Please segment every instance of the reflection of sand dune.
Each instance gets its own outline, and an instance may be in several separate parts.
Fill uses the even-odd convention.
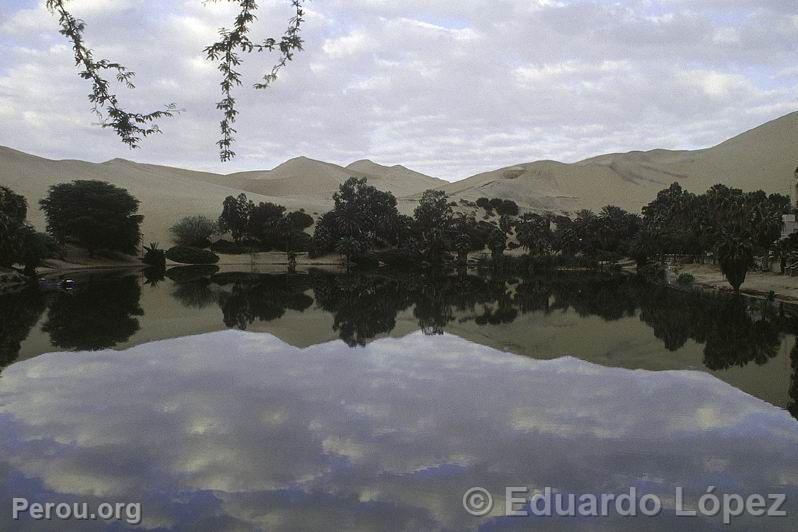
[[[269,335],[229,331],[142,345],[125,352],[65,353],[47,355],[9,367],[0,381],[0,471],[0,491],[34,499],[126,500],[143,502],[145,525],[187,530],[252,529],[287,530],[398,530],[467,529],[480,523],[462,511],[462,493],[471,486],[484,486],[500,495],[504,486],[550,486],[571,493],[620,493],[632,487],[664,497],[664,515],[644,521],[646,530],[671,530],[674,486],[683,486],[693,501],[721,479],[724,492],[767,493],[774,486],[788,495],[790,516],[795,510],[798,426],[788,414],[704,374],[693,372],[636,372],[601,367],[571,358],[541,362],[493,350],[450,335],[427,337],[417,333],[401,339],[382,339],[354,352],[336,341],[299,350]],[[640,529],[640,522],[614,516],[600,521],[608,529]],[[789,519],[767,518],[768,530],[790,530]],[[693,518],[689,529],[720,525]],[[757,524],[742,517],[734,522],[743,530]],[[546,530],[575,523],[547,521]],[[514,519],[514,526],[525,528],[533,523]]]
[[[510,323],[478,324],[476,319],[493,305],[479,305],[469,310],[455,310],[444,330],[474,343],[540,360],[571,356],[607,367],[653,370],[691,370],[706,371],[744,391],[778,406],[785,407],[790,401],[788,394],[791,376],[789,352],[796,340],[792,335],[784,334],[775,357],[762,366],[751,362],[745,366],[710,372],[704,364],[704,345],[690,340],[676,351],[668,351],[652,328],[635,315],[609,321],[597,316],[583,316],[572,309],[543,312],[520,313]],[[136,317],[141,328],[125,342],[117,345],[116,349],[124,349],[147,342],[225,330],[224,314],[218,303],[220,293],[231,290],[231,286],[210,285],[212,293],[204,306],[193,306],[189,309],[174,296],[177,286],[167,279],[157,287],[142,286],[140,303],[144,315]],[[335,315],[322,309],[315,302],[302,311],[286,309],[280,317],[266,321],[256,319],[246,327],[248,331],[268,333],[295,347],[302,348],[337,340],[342,332],[334,330]],[[22,344],[19,360],[24,360],[53,350],[48,335],[39,331],[46,318],[46,312],[39,324]],[[401,338],[420,329],[419,320],[411,307],[397,313],[394,326],[389,332],[380,331],[372,340],[387,337]],[[309,288],[305,293],[311,300],[315,294]]]

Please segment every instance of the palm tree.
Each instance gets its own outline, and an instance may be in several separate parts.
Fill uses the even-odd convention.
[[[739,294],[740,287],[745,280],[748,270],[754,263],[754,256],[753,245],[748,236],[743,233],[723,232],[720,238],[716,251],[721,270],[727,280],[733,288],[735,292]]]

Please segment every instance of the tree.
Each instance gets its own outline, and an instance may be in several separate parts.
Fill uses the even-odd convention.
[[[183,218],[170,228],[174,243],[179,246],[187,246],[191,247],[204,248],[209,246],[211,237],[218,231],[217,223],[204,216],[199,215],[197,216],[189,216]]]
[[[285,207],[268,202],[260,202],[251,212],[247,232],[248,236],[256,240],[265,248],[271,248],[280,247],[284,236],[284,225]]]
[[[717,246],[716,251],[721,270],[724,275],[737,294],[739,293],[740,287],[745,280],[748,270],[754,263],[754,257],[753,246],[749,237],[745,234],[741,232],[726,232],[722,236]]]
[[[24,197],[5,187],[0,187],[0,267],[10,268],[14,264],[20,262],[20,255],[22,251],[27,210],[27,203]]]
[[[233,88],[241,84],[241,74],[236,69],[242,62],[240,54],[244,53],[277,51],[279,55],[277,60],[254,87],[258,89],[266,89],[277,79],[278,72],[292,59],[297,51],[301,51],[303,42],[300,36],[300,29],[304,19],[303,0],[288,0],[293,10],[293,14],[283,35],[279,38],[267,38],[260,43],[252,41],[248,35],[251,25],[255,20],[258,6],[255,0],[227,0],[239,4],[240,11],[234,20],[233,29],[220,28],[220,40],[204,48],[206,60],[217,63],[223,78],[220,84],[223,97],[215,106],[224,115],[220,124],[221,138],[217,143],[220,149],[220,160],[227,161],[236,156],[232,149],[236,131],[233,126],[237,116],[236,101],[232,94]],[[162,110],[146,113],[129,112],[122,107],[116,94],[111,91],[111,84],[102,74],[110,69],[118,82],[130,89],[134,88],[132,81],[136,74],[122,65],[105,59],[95,60],[93,52],[84,42],[85,23],[71,14],[65,7],[66,0],[47,0],[45,6],[59,18],[60,31],[70,42],[73,48],[76,65],[81,68],[80,77],[92,82],[92,91],[89,97],[93,110],[101,119],[101,126],[113,129],[125,144],[136,149],[143,138],[161,132],[156,121],[162,118],[174,117],[178,110],[173,102]]]
[[[467,264],[468,254],[471,248],[471,238],[466,232],[461,232],[456,235],[454,243],[454,247],[457,254],[458,264],[463,265]]]
[[[498,229],[495,229],[490,236],[488,244],[493,258],[498,259],[502,257],[507,245],[507,238],[504,232]]]
[[[51,186],[47,196],[39,202],[46,216],[48,232],[60,245],[70,240],[85,247],[92,256],[97,249],[105,249],[130,254],[135,253],[141,237],[140,226],[143,217],[137,214],[139,201],[124,189],[103,181],[78,181]]]
[[[343,257],[348,271],[353,261],[353,260],[363,255],[367,250],[363,241],[351,236],[342,236],[336,244],[335,250]]]
[[[423,191],[419,204],[414,211],[414,235],[417,240],[419,251],[430,263],[439,264],[444,261],[448,253],[450,244],[449,233],[452,222],[452,209],[448,202],[446,193],[440,190],[430,190]]]
[[[358,179],[353,177],[342,184],[334,195],[334,208],[320,218],[316,225],[312,242],[314,253],[319,255],[336,251],[342,238],[347,239],[346,247],[355,253],[363,254],[376,247],[398,245],[406,224],[398,213],[396,198],[389,192],[383,192],[368,184],[365,178]],[[352,244],[353,239],[357,241],[357,245]],[[351,258],[356,255],[347,255]]]
[[[218,221],[219,230],[224,233],[229,232],[236,243],[240,243],[243,237],[245,237],[250,227],[250,218],[255,207],[254,203],[247,199],[247,195],[242,193],[238,197],[228,196],[223,203],[223,210]]]
[[[525,213],[517,225],[517,238],[522,247],[530,254],[548,254],[552,247],[552,242],[553,236],[548,218],[532,213]]]

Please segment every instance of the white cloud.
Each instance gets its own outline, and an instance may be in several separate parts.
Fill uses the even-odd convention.
[[[229,2],[130,0],[74,0],[75,14],[87,20],[87,38],[98,54],[124,63],[137,73],[137,90],[117,90],[122,102],[136,110],[151,111],[172,100],[186,111],[178,118],[161,122],[164,135],[146,140],[139,151],[131,154],[110,131],[97,128],[86,97],[90,87],[76,75],[68,44],[57,32],[57,22],[41,5],[31,9],[2,8],[7,21],[0,23],[0,103],[4,119],[0,143],[48,157],[99,160],[122,157],[166,164],[190,161],[192,167],[222,171],[271,167],[297,154],[343,163],[366,156],[387,164],[402,163],[443,178],[462,178],[476,172],[540,158],[571,161],[607,151],[655,148],[691,148],[712,144],[795,108],[796,93],[794,69],[798,31],[792,1],[632,0],[611,3],[595,0],[552,1],[502,0],[421,1],[315,0],[310,4],[304,33],[305,49],[269,91],[255,91],[250,88],[269,68],[274,57],[258,53],[244,58],[244,84],[236,92],[240,109],[238,159],[227,167],[216,160],[219,87],[217,68],[203,59],[202,48],[216,38],[219,26],[230,26],[235,10]],[[291,12],[286,0],[264,1],[252,38],[280,34]],[[33,128],[25,116],[46,116],[46,128]]]

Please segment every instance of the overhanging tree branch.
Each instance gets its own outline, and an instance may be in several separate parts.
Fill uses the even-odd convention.
[[[239,53],[266,52],[279,51],[279,59],[264,75],[261,81],[253,86],[257,89],[266,89],[277,79],[278,74],[302,47],[303,42],[300,36],[300,29],[304,19],[304,0],[289,0],[294,12],[284,34],[278,39],[268,38],[259,43],[253,42],[248,35],[251,25],[256,19],[255,12],[259,8],[255,0],[224,0],[238,3],[240,10],[234,21],[232,31],[221,27],[219,41],[205,48],[206,60],[218,62],[218,69],[222,74],[221,89],[224,97],[215,105],[224,114],[220,125],[221,137],[217,144],[220,149],[220,159],[226,162],[236,156],[232,148],[235,140],[233,124],[237,117],[236,101],[232,94],[235,86],[241,85],[241,73],[237,70],[242,62]],[[152,134],[162,132],[154,121],[175,116],[179,111],[174,103],[165,106],[163,110],[147,113],[133,113],[122,108],[116,95],[110,91],[110,82],[101,74],[107,70],[113,71],[116,80],[130,89],[135,88],[132,80],[136,74],[122,65],[105,59],[95,60],[92,51],[85,44],[84,37],[85,23],[71,14],[65,7],[66,0],[46,0],[47,9],[59,16],[60,32],[71,41],[77,66],[82,67],[79,76],[92,82],[92,91],[89,98],[93,105],[93,110],[101,119],[101,126],[114,129],[125,144],[136,149],[142,139]],[[215,2],[223,0],[205,0]]]

